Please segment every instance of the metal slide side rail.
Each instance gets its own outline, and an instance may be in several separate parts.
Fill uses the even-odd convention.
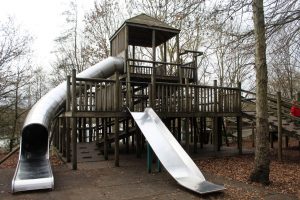
[[[174,179],[181,185],[186,188],[198,193],[202,194],[220,191],[224,190],[226,188],[224,186],[215,184],[207,181],[199,169],[193,161],[177,141],[152,108],[146,108],[144,112],[130,112],[133,118],[155,153],[165,168]]]
[[[54,179],[49,159],[49,131],[51,122],[59,111],[64,105],[66,98],[66,82],[63,82],[55,88],[50,91],[45,95],[32,107],[25,120],[21,134],[19,159],[12,182],[12,192],[42,189],[54,189]],[[82,78],[106,78],[112,75],[114,72],[118,71],[122,73],[124,70],[124,61],[122,58],[110,57],[106,59],[78,74],[77,77]]]

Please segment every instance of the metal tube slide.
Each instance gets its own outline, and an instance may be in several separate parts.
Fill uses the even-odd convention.
[[[224,186],[218,185],[212,183],[207,181],[199,169],[193,161],[184,150],[158,116],[152,108],[146,108],[144,112],[130,112],[133,118],[155,153],[165,168],[169,173],[178,183],[184,187],[193,191],[201,194],[214,192],[224,190]]]
[[[32,107],[25,120],[21,134],[20,150],[18,163],[12,182],[12,192],[42,189],[53,189],[54,185],[54,180],[49,159],[49,130],[51,122],[59,110],[64,106],[66,98],[66,82],[63,82],[55,88],[50,91],[45,95]],[[82,78],[106,78],[112,75],[114,72],[118,71],[122,73],[124,68],[124,61],[122,58],[110,57],[78,74],[77,77]]]

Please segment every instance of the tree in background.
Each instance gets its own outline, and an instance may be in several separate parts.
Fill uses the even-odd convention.
[[[250,181],[258,182],[264,184],[269,184],[270,163],[269,148],[268,136],[269,132],[268,115],[267,84],[268,86],[268,74],[266,54],[266,43],[265,28],[264,9],[262,0],[253,0],[253,19],[254,23],[255,43],[255,57],[256,79],[256,138],[254,168],[250,176]]]
[[[138,14],[143,13],[155,18],[168,24],[177,29],[181,29],[180,36],[180,47],[182,52],[184,49],[193,50],[199,50],[202,45],[202,36],[201,38],[203,23],[202,17],[204,1],[182,0],[177,0],[173,1],[167,0],[160,1],[156,0],[140,0],[136,1],[126,0],[126,5],[127,11],[131,17]],[[171,41],[167,45],[167,50],[170,62],[176,61],[176,54],[175,56],[176,48],[175,43]]]
[[[90,12],[85,14],[84,21],[84,39],[87,44],[84,49],[84,55],[86,55],[88,64],[93,65],[106,58],[110,55],[110,44],[109,39],[112,35],[121,25],[125,20],[123,16],[122,11],[119,4],[117,0],[104,0],[99,2],[95,2],[93,8]]]
[[[79,26],[81,22],[79,18],[79,13],[76,2],[71,1],[70,5],[70,9],[69,9],[62,13],[65,17],[66,25],[66,29],[61,35],[57,37],[55,41],[57,45],[55,52],[56,60],[52,65],[53,70],[52,71],[52,77],[53,77],[51,81],[53,85],[57,85],[66,79],[67,75],[71,74],[72,69],[76,69],[78,73],[87,68],[87,59],[84,53],[86,43],[82,39],[82,32]]]
[[[22,30],[15,22],[13,18],[8,18],[6,22],[1,22],[0,25],[0,111],[1,121],[0,128],[1,130],[0,135],[1,137],[5,136],[10,138],[10,147],[14,146],[14,140],[18,133],[21,121],[20,117],[22,114],[22,106],[24,102],[25,93],[24,92],[24,86],[28,84],[29,76],[30,64],[31,62],[29,58],[31,54],[31,46],[32,39],[30,35]]]

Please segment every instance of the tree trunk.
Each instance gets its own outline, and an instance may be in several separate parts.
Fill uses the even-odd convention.
[[[253,15],[255,38],[255,55],[256,77],[256,93],[257,97],[256,102],[256,131],[257,129],[256,140],[255,155],[254,168],[250,176],[250,180],[254,182],[258,182],[264,184],[269,184],[270,161],[269,152],[268,134],[269,132],[268,118],[267,95],[267,89],[268,79],[267,75],[266,52],[265,23],[264,19],[263,0],[253,0]]]

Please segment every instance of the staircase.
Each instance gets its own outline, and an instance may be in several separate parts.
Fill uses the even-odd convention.
[[[294,124],[295,121],[299,121],[300,119],[296,117],[290,116],[289,112],[292,105],[290,99],[282,99],[281,101],[281,105],[282,127],[282,132],[284,136],[292,137],[297,139],[300,140],[300,125],[299,127]],[[269,119],[268,117],[269,124],[273,129],[277,130],[278,126],[278,122],[277,111],[278,113],[277,104],[277,99],[275,95],[268,94],[268,107]],[[242,98],[242,104],[246,107],[252,107],[254,106],[256,102],[255,103],[256,97],[255,99],[256,94],[248,91],[243,91],[244,93],[249,94],[250,94],[251,98]],[[244,121],[245,122],[249,122],[247,123],[254,122],[255,124],[256,115],[255,111],[251,110],[253,111],[242,110]]]

